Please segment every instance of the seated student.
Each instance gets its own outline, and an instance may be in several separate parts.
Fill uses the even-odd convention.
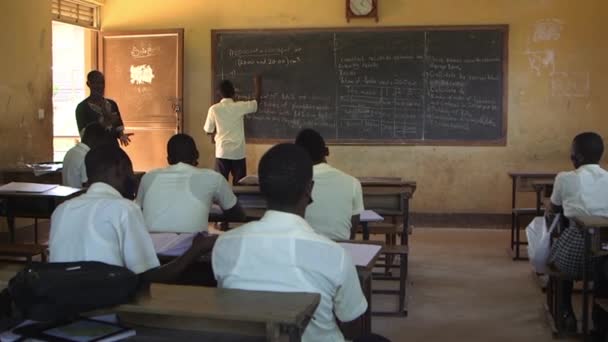
[[[169,167],[152,171],[145,174],[140,183],[136,201],[142,206],[145,222],[150,232],[173,232],[182,233],[207,231],[209,213],[213,203],[217,203],[224,211],[228,218],[240,220],[244,219],[245,215],[228,183],[222,175],[212,170],[197,168],[199,155],[195,142],[191,137],[185,134],[177,134],[170,139],[167,145]]]
[[[313,203],[307,207],[305,218],[316,232],[333,240],[343,240],[354,239],[359,222],[360,215],[364,208],[361,183],[355,178],[329,165],[326,158],[330,153],[321,135],[312,129],[304,129],[298,135],[295,143],[307,150],[314,164],[313,169],[313,178],[315,185],[312,195]]]
[[[69,187],[80,188],[87,182],[87,176],[84,159],[87,153],[93,148],[102,144],[116,144],[116,139],[104,127],[97,123],[93,123],[85,128],[82,141],[67,151],[63,161],[62,172],[62,184]]]
[[[128,268],[135,273],[142,275],[142,280],[150,282],[167,282],[175,280],[186,267],[212,248],[215,238],[198,235],[194,238],[191,248],[180,257],[171,262],[160,267],[151,238],[145,227],[141,210],[132,200],[134,196],[134,176],[131,161],[125,152],[115,145],[103,145],[90,150],[85,159],[86,169],[91,185],[86,193],[61,204],[52,215],[49,246],[50,250],[50,262],[97,261]]]
[[[576,169],[572,171],[559,173],[555,180],[554,188],[551,198],[551,207],[548,211],[553,213],[562,212],[567,219],[583,215],[591,215],[608,216],[608,172],[600,167],[599,162],[602,156],[604,149],[602,138],[596,133],[587,132],[577,135],[572,142],[570,159]],[[571,219],[570,224],[553,246],[549,261],[560,271],[569,275],[574,278],[580,278],[582,274],[584,246],[583,235],[574,225]],[[573,281],[563,280],[564,295],[560,303],[564,317],[559,318],[566,330],[575,332],[577,327],[571,300]],[[608,289],[606,279],[607,264],[605,259],[598,262],[598,269],[595,287],[596,295],[607,296]],[[595,327],[602,329],[604,334],[608,324],[604,317],[603,323],[596,322]],[[598,308],[594,308],[594,316],[598,319],[602,319],[599,314]]]
[[[313,184],[312,175],[312,162],[305,150],[293,144],[280,144],[270,149],[262,158],[259,165],[259,177],[260,189],[268,204],[268,210],[260,221],[252,222],[222,234],[213,249],[212,265],[219,287],[226,288],[287,292],[312,292],[321,294],[321,301],[303,336],[303,341],[344,341],[336,322],[335,317],[343,321],[352,321],[364,313],[367,307],[367,302],[362,292],[355,267],[344,249],[336,243],[314,232],[303,218],[306,208],[311,202]]]

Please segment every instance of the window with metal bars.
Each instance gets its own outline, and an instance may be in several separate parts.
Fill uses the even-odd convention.
[[[101,1],[87,0],[52,0],[52,12],[53,20],[81,26],[92,29],[99,29],[99,8],[102,2]]]

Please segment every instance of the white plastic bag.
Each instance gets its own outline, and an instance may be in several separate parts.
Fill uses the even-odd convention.
[[[548,230],[546,226],[546,221],[544,217],[535,217],[533,221],[526,227],[526,232],[528,243],[528,257],[536,273],[545,274],[548,270],[547,264],[551,249],[550,243],[551,241],[551,235],[559,221],[559,215],[556,215]]]

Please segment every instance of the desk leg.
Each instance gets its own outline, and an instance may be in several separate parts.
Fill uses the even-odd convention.
[[[370,236],[369,227],[368,222],[361,222],[362,230],[363,240],[369,240]]]
[[[539,216],[541,215],[541,195],[543,191],[542,187],[541,189],[536,189],[536,215]]]
[[[409,246],[409,227],[410,223],[409,214],[409,197],[405,195],[404,200],[404,209],[403,226],[403,230],[401,238],[401,244],[405,246]]]
[[[399,313],[407,316],[408,313],[405,307],[406,292],[408,267],[408,257],[409,253],[401,256],[402,258],[400,266],[399,293],[399,303],[398,307],[399,309]]]
[[[589,273],[591,246],[591,234],[589,228],[585,228],[583,233],[584,235],[584,258],[583,281],[583,285],[582,294],[583,300],[582,307],[583,305],[582,322],[582,329],[583,339],[585,342],[589,340],[588,328],[589,322]]]
[[[513,211],[515,209],[516,201],[516,183],[517,181],[516,177],[512,177],[512,200],[511,221],[511,249],[512,251],[515,245],[515,215]]]
[[[11,243],[15,243],[15,223],[14,208],[15,204],[13,203],[12,199],[8,198],[6,202],[6,208],[7,222],[10,235],[10,241]]]

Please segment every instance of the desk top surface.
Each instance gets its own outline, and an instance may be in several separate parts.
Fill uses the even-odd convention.
[[[592,228],[608,228],[608,217],[596,216],[578,216],[573,218],[576,223],[581,227]]]
[[[557,174],[557,172],[548,172],[526,171],[510,171],[512,172],[508,172],[508,175],[513,178],[554,178]]]
[[[226,289],[203,287],[156,284],[152,284],[148,293],[141,294],[133,303],[122,305],[116,308],[116,312],[144,313],[229,321],[264,322],[279,323],[302,326],[313,314],[320,301],[320,295],[312,293],[288,293]]]
[[[73,188],[64,186],[58,186],[54,188],[47,191],[41,192],[22,192],[16,191],[4,192],[0,192],[0,198],[14,197],[25,198],[63,198],[73,196],[84,192],[84,189]]]
[[[414,181],[403,180],[402,178],[398,177],[356,177],[361,182],[362,186],[392,186],[396,187],[403,186],[411,186],[416,187],[416,182]],[[257,175],[250,175],[245,177],[239,181],[239,185],[244,186],[255,186],[259,184],[258,177]]]

